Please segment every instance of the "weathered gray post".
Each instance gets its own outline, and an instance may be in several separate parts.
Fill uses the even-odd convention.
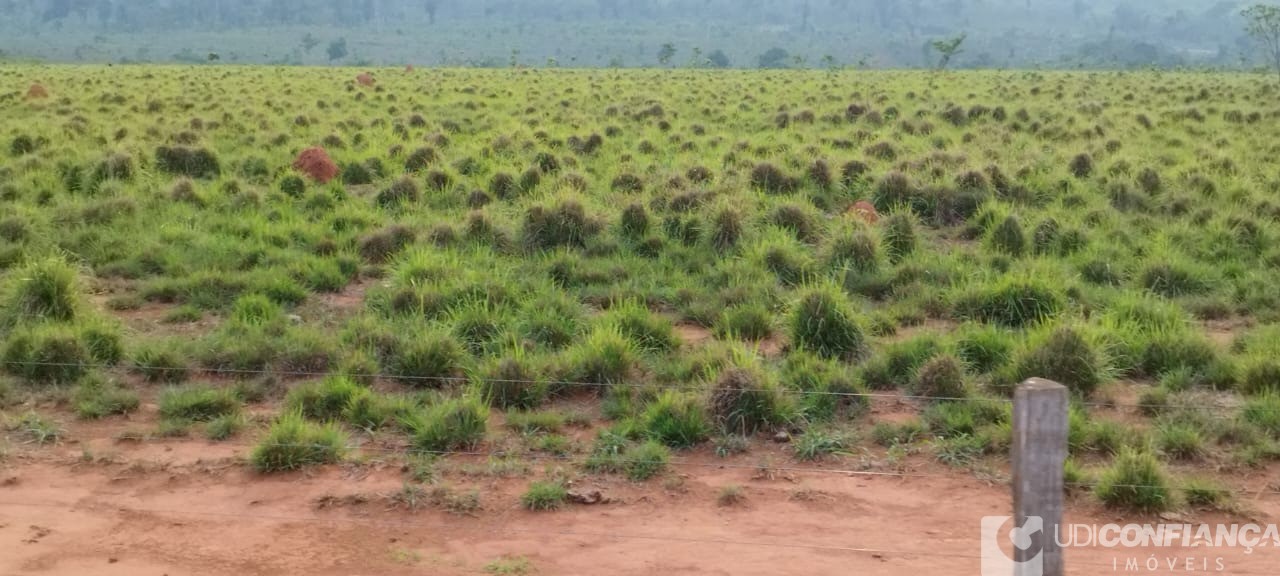
[[[1064,483],[1064,462],[1067,455],[1069,394],[1066,386],[1047,380],[1032,378],[1020,384],[1015,391],[1013,408],[1012,473],[1014,520],[1017,527],[1024,527],[1029,517],[1039,517],[1043,522],[1043,532],[1032,538],[1032,545],[1026,549],[1015,547],[1015,576],[1031,574],[1047,576],[1064,576],[1062,551],[1057,544],[1057,534],[1063,518]],[[1038,554],[1042,563],[1029,564]]]

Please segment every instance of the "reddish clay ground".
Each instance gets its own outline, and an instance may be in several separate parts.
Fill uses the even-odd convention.
[[[979,574],[979,518],[1009,512],[1008,489],[958,472],[927,471],[937,475],[910,479],[783,471],[763,475],[737,459],[721,469],[712,455],[694,455],[690,460],[707,466],[681,466],[671,478],[640,485],[613,478],[591,479],[589,486],[602,489],[615,502],[593,506],[574,505],[556,512],[528,513],[517,504],[527,478],[476,477],[469,485],[480,490],[485,509],[473,516],[459,516],[429,507],[412,511],[385,498],[400,489],[403,477],[397,464],[370,459],[361,464],[286,475],[260,476],[240,463],[244,444],[216,444],[195,440],[114,444],[118,452],[86,464],[81,446],[15,450],[0,476],[0,574],[96,575],[227,575],[485,574],[490,564],[505,557],[523,559],[526,574],[912,575]],[[1223,556],[1230,574],[1273,574],[1280,550],[1262,548],[1247,556],[1240,550],[1211,550],[1212,557]],[[1073,550],[1068,552],[1069,574],[1112,574],[1110,550]],[[1073,503],[1069,520],[1077,522],[1132,521],[1104,513],[1084,500]],[[746,503],[728,507],[718,505],[716,495],[726,485],[742,485]],[[1266,497],[1250,503],[1262,520],[1275,517],[1280,501]],[[100,454],[110,439],[94,439],[93,450]],[[1173,550],[1159,550],[1160,558],[1188,556]],[[1151,550],[1125,553],[1145,560]],[[1187,573],[1180,568],[1147,573]],[[1224,518],[1197,518],[1193,521],[1229,521]]]

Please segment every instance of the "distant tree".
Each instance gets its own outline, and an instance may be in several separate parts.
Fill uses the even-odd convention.
[[[731,66],[731,62],[727,55],[720,49],[716,49],[708,55],[707,59],[711,66],[717,68],[727,68]]]
[[[658,53],[658,61],[661,65],[666,66],[669,64],[676,54],[676,50],[673,44],[668,42],[662,45]]]
[[[349,54],[345,37],[343,37],[330,43],[327,49],[328,58],[330,62],[340,60],[348,56]]]
[[[774,46],[758,57],[758,67],[764,69],[768,69],[785,68],[791,55],[784,49]]]
[[[830,54],[825,54],[821,60],[824,68],[828,69],[830,71],[836,71],[839,69],[839,65],[836,60],[834,56]]]
[[[322,42],[313,36],[309,31],[301,40],[301,45],[305,53],[309,53]]]
[[[216,62],[221,60],[221,56],[215,52],[210,52],[207,56],[207,61],[211,63]]]
[[[703,67],[706,61],[703,56],[702,49],[699,47],[694,47],[691,51],[690,67],[695,68]]]
[[[932,49],[940,54],[940,59],[938,63],[937,68],[941,70],[947,68],[953,58],[963,52],[962,46],[968,35],[963,33],[955,37],[948,39],[936,40],[931,43]]]
[[[439,0],[425,0],[424,7],[427,13],[429,19],[429,23],[433,26],[436,22],[436,16],[439,6]]]
[[[1257,4],[1244,10],[1242,14],[1246,20],[1246,31],[1261,47],[1264,58],[1268,63],[1280,76],[1280,6]]]

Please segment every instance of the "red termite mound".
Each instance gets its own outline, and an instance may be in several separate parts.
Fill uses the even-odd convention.
[[[26,99],[43,99],[49,97],[49,93],[47,89],[40,84],[37,83],[30,86],[26,94]]]
[[[368,73],[362,73],[356,77],[357,82],[362,86],[373,86],[375,82],[374,78]]]
[[[306,175],[314,181],[325,184],[339,175],[339,168],[322,147],[312,147],[301,152],[293,164],[293,168]]]
[[[415,68],[412,64],[408,64],[410,65],[406,65],[405,70],[408,74],[414,72]]]
[[[845,214],[859,217],[869,224],[874,224],[878,222],[879,218],[878,210],[872,204],[866,201],[857,201]]]

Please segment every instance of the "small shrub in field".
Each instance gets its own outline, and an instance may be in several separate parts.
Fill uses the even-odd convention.
[[[1112,464],[1102,475],[1095,489],[1095,495],[1109,508],[1124,509],[1147,513],[1164,511],[1173,505],[1172,493],[1167,475],[1158,460],[1152,454],[1125,449],[1118,454]]]
[[[333,376],[322,381],[300,385],[292,389],[286,397],[285,404],[288,410],[298,413],[309,419],[321,421],[330,421],[340,419],[349,405],[363,396],[371,393],[365,388],[344,376]]]
[[[1244,421],[1265,431],[1272,436],[1280,436],[1280,393],[1273,391],[1268,391],[1247,399],[1240,415]]]
[[[545,433],[557,433],[567,425],[566,418],[563,413],[554,411],[531,412],[517,411],[508,411],[505,416],[505,423],[508,428],[526,435]]]
[[[536,298],[529,303],[518,322],[518,329],[522,336],[538,344],[553,349],[558,349],[570,344],[578,332],[582,323],[580,305],[575,301],[556,294]]]
[[[992,326],[979,325],[972,326],[961,332],[955,344],[956,353],[969,369],[978,374],[986,374],[1004,367],[1011,359],[1014,346],[1013,340],[1006,331]]]
[[[625,380],[632,370],[636,359],[636,353],[633,343],[615,328],[602,327],[595,330],[586,340],[579,343],[569,350],[568,355],[569,369],[569,379],[581,382],[600,383],[607,383]]]
[[[1257,357],[1246,361],[1241,371],[1239,388],[1243,393],[1250,394],[1280,392],[1280,359],[1263,357]]]
[[[302,151],[292,164],[293,168],[305,175],[313,181],[323,184],[327,183],[337,177],[340,172],[338,165],[334,162],[323,148],[313,146]]]
[[[911,444],[924,435],[925,431],[920,421],[913,420],[898,424],[891,422],[879,422],[873,427],[872,437],[876,444],[888,448],[898,445]]]
[[[803,208],[797,205],[789,204],[778,207],[769,214],[767,221],[771,224],[787,230],[793,237],[802,242],[811,242],[815,239],[818,232],[816,220]]]
[[[873,192],[872,204],[875,210],[881,212],[902,209],[909,209],[918,195],[918,187],[907,175],[895,171],[887,174],[876,183]]]
[[[642,416],[642,425],[648,438],[676,448],[687,448],[702,442],[708,438],[711,430],[706,412],[694,397],[679,394],[673,391],[667,391],[657,397],[645,410]]]
[[[63,326],[42,325],[32,328],[23,328],[12,332],[4,346],[3,359],[7,371],[32,382],[54,384],[74,382],[86,373],[88,366],[94,363],[91,351],[75,329]]]
[[[410,229],[403,226],[393,225],[366,236],[360,240],[359,247],[360,255],[367,261],[373,264],[381,264],[390,261],[393,257],[415,241],[417,235]]]
[[[963,398],[966,394],[964,379],[964,372],[960,361],[953,356],[946,355],[933,358],[920,367],[917,373],[913,391],[916,395],[934,398]]]
[[[764,340],[770,337],[772,333],[773,314],[762,304],[752,302],[729,307],[722,312],[716,325],[717,331],[721,336],[729,336],[754,341]]]
[[[238,412],[220,416],[208,422],[205,427],[205,434],[208,439],[216,441],[221,441],[229,439],[237,434],[246,427],[248,423],[248,418],[242,413]]]
[[[732,485],[722,487],[717,497],[717,505],[727,507],[741,505],[746,501],[746,497],[741,486]]]
[[[712,245],[717,251],[724,252],[731,250],[736,247],[745,232],[741,214],[737,210],[730,208],[725,208],[716,213],[712,220],[710,240]]]
[[[161,382],[173,384],[185,381],[189,375],[189,361],[184,352],[175,344],[167,343],[154,343],[134,351],[131,361],[131,369],[141,375],[149,382]]]
[[[553,207],[533,206],[526,211],[521,231],[522,240],[526,247],[535,250],[542,250],[558,247],[572,247],[581,248],[601,231],[601,224],[587,215],[582,205],[575,200],[564,200]]]
[[[1203,432],[1194,424],[1187,422],[1172,421],[1163,423],[1156,429],[1155,444],[1160,453],[1170,458],[1178,460],[1195,460],[1204,454],[1206,447],[1206,443]]]
[[[797,459],[804,461],[813,461],[820,460],[828,456],[845,453],[849,443],[843,436],[829,433],[815,429],[811,429],[794,441],[792,448]]]
[[[217,156],[210,150],[203,148],[195,148],[183,146],[161,146],[156,149],[156,166],[162,171],[170,174],[185,176],[198,179],[215,178],[222,172]]]
[[[418,202],[421,196],[420,186],[411,178],[406,176],[395,181],[388,187],[379,192],[375,198],[375,203],[379,206],[385,208],[399,207],[406,204],[413,204]]]
[[[1011,277],[960,296],[955,303],[956,313],[962,317],[1012,328],[1024,327],[1053,317],[1066,305],[1063,296],[1048,283],[1030,278],[1019,278]]]
[[[336,463],[346,454],[347,435],[335,423],[319,424],[308,421],[301,414],[289,413],[280,417],[251,453],[250,460],[257,471],[267,473],[297,470],[311,466]]]
[[[427,168],[434,164],[438,159],[438,154],[434,148],[427,147],[424,147],[413,150],[406,158],[405,163],[405,170],[411,173],[418,172]],[[503,195],[497,195],[501,198]]]
[[[132,156],[122,152],[116,152],[107,156],[96,165],[91,176],[91,182],[100,183],[109,180],[127,181],[132,179],[135,173],[135,168]]]
[[[521,503],[527,509],[534,511],[546,511],[558,509],[566,503],[568,492],[566,488],[562,483],[554,481],[533,482],[521,497]]]
[[[619,228],[623,236],[633,239],[641,238],[645,236],[649,230],[650,222],[647,212],[642,204],[631,204],[624,209],[619,220]]]
[[[774,274],[780,282],[788,286],[794,286],[800,284],[812,275],[811,263],[808,258],[807,253],[792,246],[783,244],[772,246],[766,249],[762,258],[764,267]]]
[[[340,171],[342,183],[346,185],[366,185],[372,183],[375,176],[367,165],[359,163],[349,163],[341,166]]]
[[[1222,509],[1231,503],[1231,491],[1215,481],[1207,479],[1192,478],[1186,481],[1182,487],[1182,491],[1186,503],[1190,506],[1214,509]]]
[[[77,387],[72,399],[76,413],[79,417],[87,419],[97,419],[116,414],[127,414],[137,409],[139,405],[139,399],[136,393],[122,387],[114,381],[91,377],[82,380]]]
[[[921,416],[926,427],[934,434],[941,437],[949,437],[965,435],[975,435],[980,429],[989,425],[1007,422],[1011,417],[1011,413],[1004,404],[994,401],[966,401],[962,402],[944,402],[931,405]]]
[[[239,412],[241,408],[241,402],[233,390],[216,388],[205,386],[189,386],[182,388],[173,388],[165,390],[161,395],[159,401],[159,411],[162,418],[169,420],[194,421],[209,421],[222,416]]]
[[[547,386],[539,381],[536,373],[523,359],[508,357],[498,361],[487,369],[479,379],[479,395],[491,406],[499,408],[534,408],[543,402],[547,394]]]
[[[390,362],[394,376],[410,385],[425,387],[441,387],[460,373],[465,356],[465,350],[456,340],[447,334],[436,332],[424,332],[405,339],[398,346]]]
[[[998,252],[1015,257],[1022,256],[1027,250],[1027,242],[1025,234],[1016,216],[1009,215],[998,225],[992,229],[989,239],[991,246]]]
[[[1034,377],[1048,379],[1062,384],[1074,392],[1088,397],[1099,385],[1109,380],[1109,372],[1106,360],[1090,342],[1075,328],[1068,326],[1061,326],[1050,332],[1021,353],[1015,363],[1016,377],[1019,381]]]
[[[880,244],[876,237],[863,231],[851,231],[835,237],[831,242],[827,258],[828,265],[833,268],[842,268],[846,267],[861,272],[874,272],[880,268]]]
[[[30,442],[38,445],[57,444],[65,433],[58,422],[40,415],[33,411],[29,411],[15,422],[6,422],[6,428],[23,436]]]
[[[12,273],[9,288],[4,300],[3,321],[11,325],[16,323],[48,320],[62,322],[74,320],[82,308],[79,277],[75,269],[61,259],[46,259],[31,263]]]
[[[961,468],[970,466],[984,454],[986,446],[983,438],[979,435],[962,434],[933,441],[934,457],[940,462],[949,466]]]
[[[424,452],[435,452],[473,448],[482,441],[487,429],[489,410],[480,400],[472,398],[459,398],[446,401],[426,409],[423,413],[409,417],[405,423],[411,433],[413,450]]]
[[[845,302],[842,294],[830,288],[814,288],[803,294],[791,314],[791,335],[793,344],[799,348],[809,350],[825,357],[853,357],[862,353],[866,344],[865,337],[852,312]]]
[[[883,354],[875,357],[864,366],[863,374],[865,383],[873,389],[891,389],[902,388],[915,382],[920,367],[943,351],[943,345],[937,338],[930,335],[925,335],[893,344],[886,349]]]
[[[654,352],[667,352],[679,347],[679,341],[670,322],[653,314],[642,305],[633,300],[613,306],[609,312],[610,320],[617,325],[619,331],[633,343],[639,350]]]
[[[38,140],[26,134],[19,134],[10,142],[10,153],[14,156],[20,156],[34,152],[39,147]]]
[[[1088,178],[1094,172],[1094,163],[1092,158],[1087,154],[1079,154],[1072,159],[1069,166],[1069,170],[1073,176],[1081,179]]]
[[[1145,288],[1156,294],[1170,298],[1188,295],[1202,294],[1210,289],[1210,282],[1198,271],[1179,264],[1167,262],[1161,262],[1150,265],[1141,271],[1139,277],[1140,284]]]
[[[670,460],[670,451],[666,446],[658,442],[651,440],[625,452],[626,460],[624,466],[627,476],[633,481],[639,482],[647,480],[663,472],[666,468]]]
[[[900,262],[916,250],[917,240],[914,219],[907,213],[898,212],[893,214],[886,218],[882,226],[881,240],[890,261],[894,263]]]
[[[788,176],[782,170],[771,164],[761,163],[753,168],[750,175],[750,182],[752,187],[767,193],[776,194],[793,193],[800,185],[799,179]]]
[[[746,368],[729,368],[720,373],[709,397],[709,412],[715,421],[725,433],[748,436],[763,430],[789,425],[796,417],[795,406],[778,385],[759,372]]]
[[[278,323],[283,316],[283,311],[281,307],[266,296],[259,294],[248,294],[236,299],[233,305],[229,316],[232,323],[239,327],[258,327],[272,325]]]
[[[284,194],[293,198],[301,198],[306,191],[306,182],[299,176],[295,174],[290,174],[283,176],[278,184],[279,190]]]

